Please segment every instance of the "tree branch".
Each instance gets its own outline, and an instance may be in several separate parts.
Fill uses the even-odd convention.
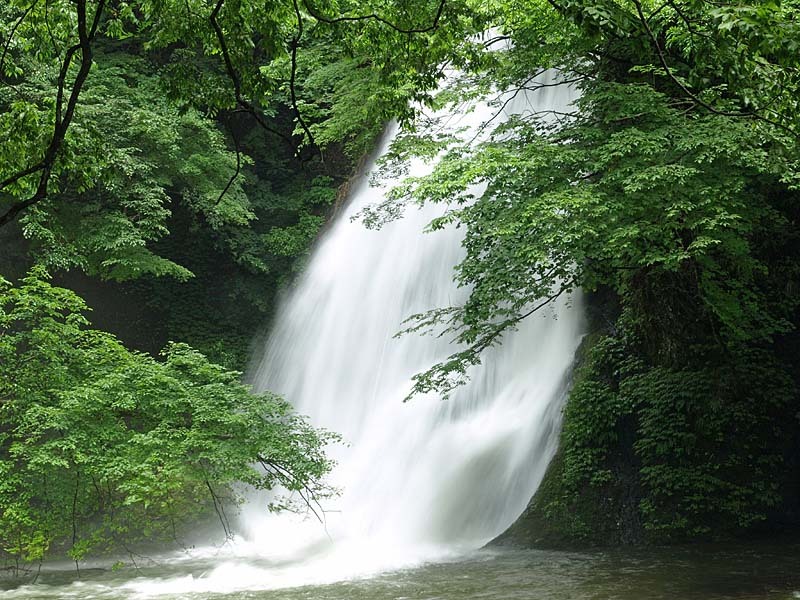
[[[206,477],[205,482],[206,486],[210,493],[213,503],[214,508],[224,532],[226,540],[232,540],[233,536],[228,519],[225,513],[223,504],[213,489],[209,480]]]
[[[39,0],[34,0],[32,4],[28,7],[14,24],[4,45],[2,56],[0,56],[0,77],[4,77],[4,72],[5,60],[16,31],[28,15],[35,7],[38,3]]]
[[[335,24],[345,22],[352,22],[374,20],[383,24],[398,32],[407,34],[426,33],[435,30],[438,26],[446,4],[446,0],[440,0],[437,10],[433,20],[429,25],[409,28],[402,27],[375,13],[363,15],[353,16],[328,17],[322,14],[310,5],[309,0],[302,0],[304,8],[312,17],[318,21],[330,24]]]
[[[93,61],[93,52],[92,43],[96,35],[100,20],[105,7],[106,0],[99,0],[91,25],[88,24],[86,0],[75,0],[78,19],[78,43],[68,49],[58,77],[57,88],[56,108],[53,134],[42,161],[9,177],[0,184],[0,190],[30,174],[41,172],[36,191],[31,197],[10,207],[4,214],[0,215],[0,228],[11,222],[24,210],[46,198],[52,169],[65,138],[68,129],[73,119],[78,100],[90,71]],[[80,66],[64,107],[64,98],[66,94],[66,80],[69,68],[77,52],[81,54]]]
[[[228,117],[227,122],[228,129],[234,143],[236,155],[236,167],[235,171],[222,191],[214,204],[216,208],[240,174],[241,168],[241,153],[239,141],[233,126]]]
[[[218,0],[210,15],[210,21],[219,45],[223,58],[227,75],[233,85],[236,104],[243,110],[253,116],[259,126],[265,130],[278,136],[288,143],[293,144],[293,140],[285,134],[271,127],[256,108],[250,102],[243,98],[241,90],[241,79],[233,64],[225,37],[217,18],[221,10],[225,0]]]
[[[319,522],[325,525],[325,511],[322,507],[314,491],[301,481],[287,468],[275,461],[268,459],[262,455],[258,455],[257,459],[262,468],[276,476],[288,490],[297,492],[305,505],[312,512]],[[320,513],[316,511],[313,504],[319,509]]]
[[[796,132],[791,128],[779,122],[763,116],[754,111],[726,111],[720,110],[703,100],[689,89],[679,78],[674,75],[666,59],[666,56],[657,39],[649,23],[648,19],[644,14],[640,0],[632,0],[637,12],[638,17],[656,51],[659,61],[667,76],[682,90],[685,95],[710,112],[721,116],[754,118],[779,128],[788,133],[794,137],[800,137],[800,133]]]
[[[297,61],[297,53],[299,46],[300,40],[303,34],[303,29],[302,16],[298,5],[297,0],[293,0],[293,4],[297,22],[297,30],[291,41],[291,65],[290,82],[289,87],[292,107],[299,124],[307,136],[311,145],[316,147],[315,139],[302,115],[298,105],[296,91]],[[322,156],[320,150],[320,157]]]

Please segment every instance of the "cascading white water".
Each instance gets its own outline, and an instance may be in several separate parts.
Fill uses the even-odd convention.
[[[463,256],[460,229],[422,233],[429,221],[441,213],[443,207],[410,208],[404,217],[374,231],[351,219],[364,207],[382,200],[388,187],[370,187],[368,174],[354,187],[348,204],[317,245],[307,269],[283,303],[265,352],[253,374],[254,388],[281,393],[315,425],[340,433],[347,444],[330,448],[338,464],[330,479],[342,495],[326,502],[325,526],[312,518],[266,513],[264,499],[254,499],[241,513],[244,538],[237,543],[240,560],[222,564],[205,578],[177,580],[159,591],[224,591],[321,583],[445,558],[482,546],[505,529],[523,512],[556,449],[561,408],[571,363],[581,337],[582,321],[579,296],[565,299],[523,321],[519,329],[506,335],[501,346],[488,350],[469,383],[446,401],[429,396],[402,403],[411,386],[411,377],[454,352],[447,337],[408,335],[394,339],[408,315],[463,302],[469,291],[453,284],[453,268]],[[574,90],[564,84],[503,99],[505,115],[548,110],[563,112],[576,96]],[[467,137],[498,110],[496,106],[479,105],[449,120],[449,127],[464,127]],[[411,174],[423,174],[429,167],[413,164]],[[385,152],[392,137],[391,131],[380,150]]]
[[[413,556],[415,549],[478,547],[503,531],[521,513],[538,484],[555,448],[564,385],[581,333],[581,312],[574,297],[528,319],[518,330],[506,336],[501,347],[487,351],[483,365],[475,370],[471,382],[447,401],[421,396],[406,405],[402,401],[410,388],[411,377],[454,351],[446,337],[408,335],[395,339],[405,317],[428,309],[462,303],[469,291],[453,284],[453,268],[463,255],[460,230],[452,228],[427,234],[422,230],[443,208],[435,206],[409,209],[404,217],[374,232],[351,218],[366,206],[380,201],[393,182],[371,188],[365,176],[353,192],[348,205],[319,244],[306,270],[280,311],[266,351],[254,377],[255,387],[281,393],[316,425],[341,433],[350,446],[333,450],[339,463],[333,479],[344,493],[328,507],[337,511],[328,515],[328,533],[334,545],[356,541],[373,553],[404,548]],[[505,107],[506,114],[548,110],[563,111],[574,98],[574,90],[564,85],[515,96]],[[466,127],[467,136],[498,108],[483,105],[448,124],[452,127]],[[272,518],[262,526],[251,523],[250,533],[254,540],[271,538]]]

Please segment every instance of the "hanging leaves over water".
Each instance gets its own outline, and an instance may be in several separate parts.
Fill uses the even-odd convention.
[[[543,93],[535,78],[542,68],[555,68],[583,94],[572,111],[513,116],[486,141],[462,142],[409,132],[396,143],[387,165],[390,170],[412,156],[439,157],[431,176],[407,179],[385,204],[366,214],[370,224],[396,217],[408,203],[438,203],[444,213],[430,227],[458,226],[465,230],[466,257],[456,270],[456,281],[471,291],[466,303],[411,316],[406,334],[443,331],[462,346],[447,359],[418,375],[412,393],[437,392],[445,395],[466,382],[488,346],[556,297],[578,288],[614,298],[615,310],[602,307],[594,325],[612,338],[598,350],[619,349],[618,338],[632,337],[636,342],[600,359],[619,365],[639,364],[636,376],[619,372],[581,384],[568,404],[562,452],[546,488],[558,496],[539,515],[572,533],[597,531],[600,542],[626,519],[638,522],[654,541],[718,536],[754,527],[774,513],[778,504],[798,502],[783,460],[793,460],[792,433],[797,431],[796,368],[785,360],[797,338],[798,275],[797,194],[800,125],[796,3],[757,2],[727,6],[706,2],[578,2],[496,2],[491,7],[511,47],[482,62],[473,62],[442,97],[458,111],[474,89]],[[752,371],[742,365],[756,360]]]
[[[243,484],[266,490],[279,485],[314,503],[332,492],[322,481],[332,465],[322,451],[336,437],[313,429],[282,399],[268,393],[254,394],[238,381],[240,374],[215,365],[185,344],[172,344],[164,350],[161,360],[126,350],[112,335],[89,328],[84,301],[68,290],[52,286],[43,270],[37,269],[16,286],[0,281],[0,546],[4,557],[30,562],[67,552],[75,561],[100,551],[129,549],[140,541],[170,540],[176,544],[199,519],[215,509],[226,535],[231,535],[229,519],[241,497]]]
[[[415,391],[447,392],[464,382],[486,347],[502,341],[502,333],[559,295],[577,288],[612,291],[638,344],[635,354],[651,372],[637,380],[648,397],[636,409],[650,425],[636,432],[638,458],[675,465],[652,441],[659,419],[672,415],[662,388],[687,375],[692,393],[730,398],[731,412],[749,403],[707,382],[723,370],[729,356],[759,356],[792,353],[798,300],[797,209],[800,73],[796,0],[723,5],[702,0],[552,0],[456,0],[351,2],[191,0],[13,0],[0,6],[0,228],[19,221],[39,262],[119,280],[168,275],[183,282],[202,267],[216,285],[218,272],[241,268],[249,277],[270,274],[273,287],[309,247],[357,154],[368,148],[384,119],[396,115],[410,132],[391,157],[395,166],[411,155],[442,156],[432,175],[400,185],[384,208],[392,218],[410,201],[449,204],[430,229],[456,224],[466,229],[466,256],[455,277],[473,291],[464,306],[440,307],[409,322],[409,331],[445,327],[463,348],[417,378]],[[138,372],[156,412],[170,425],[153,433],[153,455],[165,454],[167,430],[199,409],[180,365],[215,373],[210,383],[235,381],[183,346],[172,347],[163,364],[126,351],[107,335],[87,333],[74,297],[42,288],[41,275],[6,293],[4,356],[32,356],[0,383],[22,412],[32,439],[47,443],[45,454],[29,454],[11,424],[0,430],[8,449],[6,494],[38,486],[3,516],[29,541],[8,543],[13,554],[40,557],[51,540],[71,533],[49,520],[38,503],[50,484],[36,479],[65,468],[57,488],[60,508],[73,506],[84,522],[115,502],[144,511],[143,490],[116,488],[108,497],[91,492],[79,444],[58,442],[72,411],[85,417],[101,391],[86,379],[91,372],[117,396]],[[460,103],[499,90],[542,92],[534,76],[552,66],[582,91],[581,104],[555,129],[534,116],[512,119],[492,137],[465,145],[414,130],[429,107]],[[670,468],[642,472],[652,495],[641,507],[655,528],[685,521],[670,518],[686,505],[664,501],[676,488]],[[115,483],[131,476],[168,515],[170,492],[152,471],[139,479],[121,454],[122,472],[90,471]],[[774,497],[765,468],[749,491],[741,522],[754,523]],[[258,298],[261,280],[236,277],[225,304],[270,311]],[[232,458],[253,461],[253,447],[232,449],[231,463],[219,463],[219,483],[254,476]],[[165,294],[182,335],[186,287],[164,286],[147,293],[155,303]],[[190,473],[173,464],[185,500],[198,498],[197,464],[188,457]],[[39,321],[18,307],[36,293],[54,307]],[[124,435],[133,435],[123,399],[108,408]],[[157,379],[176,394],[170,407],[159,405],[152,393]],[[435,99],[447,67],[459,69],[460,80]],[[52,368],[53,391],[33,385],[43,368]],[[710,515],[733,505],[709,501],[691,514]],[[722,428],[699,427],[698,431],[734,431],[741,419],[731,413]],[[225,261],[199,260],[187,268],[192,253],[223,254]],[[779,377],[775,398],[788,398],[789,384]],[[600,463],[584,470],[588,480],[608,469]],[[487,185],[478,199],[466,191],[474,182]],[[700,357],[714,358],[708,370],[689,363]],[[198,283],[190,304],[209,293]],[[608,319],[614,335],[623,329],[615,315]],[[781,407],[791,424],[796,414],[786,401]],[[181,434],[168,442],[190,450]],[[238,427],[239,414],[217,427]],[[28,387],[11,385],[27,372]],[[768,502],[750,502],[760,489]],[[240,337],[252,330],[238,320]],[[216,399],[229,408],[228,391]]]

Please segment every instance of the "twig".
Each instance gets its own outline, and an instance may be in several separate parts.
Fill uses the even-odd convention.
[[[293,5],[297,23],[297,30],[290,43],[291,55],[291,65],[290,82],[289,87],[292,107],[298,122],[307,136],[311,145],[317,148],[322,159],[322,154],[320,149],[316,145],[314,137],[302,115],[299,109],[296,92],[297,60],[297,55],[299,44],[303,34],[303,24],[301,15],[297,0],[293,0]]]
[[[222,191],[214,204],[214,207],[218,206],[223,198],[240,174],[241,168],[241,151],[239,141],[234,128],[231,123],[228,117],[227,122],[228,129],[234,143],[236,155],[236,167],[235,171]]]
[[[383,24],[400,33],[409,34],[426,33],[435,30],[438,26],[446,4],[446,0],[440,0],[436,13],[432,22],[426,26],[412,27],[408,28],[400,26],[375,13],[353,16],[328,17],[322,14],[310,5],[309,0],[302,0],[304,7],[312,17],[319,21],[329,24],[335,24],[345,22],[352,22],[374,20]]]
[[[73,497],[71,514],[72,520],[72,548],[74,548],[77,542],[77,505],[80,482],[80,471],[76,471],[76,478],[75,489]],[[75,557],[75,564],[78,577],[80,577],[80,571],[78,559]]]
[[[35,7],[38,3],[39,0],[34,0],[32,4],[26,9],[13,26],[4,45],[2,56],[0,56],[0,77],[4,77],[4,72],[5,60],[17,29],[28,15]]]
[[[215,511],[222,526],[225,534],[226,540],[232,540],[232,535],[229,522],[226,515],[225,515],[221,500],[219,500],[208,479],[205,479],[205,483],[211,495]]]
[[[301,481],[285,467],[274,461],[267,459],[262,456],[258,456],[257,460],[265,470],[270,471],[275,475],[284,483],[289,483],[289,489],[298,493],[306,506],[324,526],[326,522],[317,512],[312,505],[312,501],[324,516],[325,511],[317,499],[315,494],[305,483]],[[302,494],[305,489],[306,494]]]
[[[233,86],[234,95],[237,106],[246,112],[251,114],[261,128],[280,137],[290,144],[294,143],[291,137],[271,127],[252,103],[248,101],[242,96],[241,85],[241,79],[233,64],[225,37],[217,18],[221,10],[225,0],[218,0],[209,17],[211,24],[218,42],[225,66],[226,72]]]

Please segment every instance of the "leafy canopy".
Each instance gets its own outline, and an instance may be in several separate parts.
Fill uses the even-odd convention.
[[[33,562],[65,550],[77,561],[90,552],[129,546],[140,540],[172,539],[215,507],[228,534],[230,530],[223,508],[241,500],[241,484],[267,489],[280,485],[310,500],[332,492],[322,481],[331,466],[322,449],[336,437],[311,428],[285,401],[269,393],[255,394],[239,382],[239,373],[220,368],[186,345],[174,343],[165,349],[162,361],[127,350],[112,335],[89,328],[83,301],[67,289],[53,287],[40,267],[14,286],[3,280],[0,289],[0,549],[5,556]]]

